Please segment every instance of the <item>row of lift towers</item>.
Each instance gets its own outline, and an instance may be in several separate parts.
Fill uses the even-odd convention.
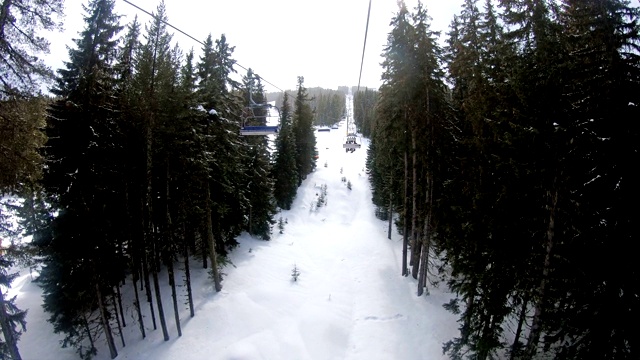
[[[240,135],[245,136],[263,136],[277,134],[280,129],[280,125],[266,125],[266,118],[269,117],[269,110],[273,108],[278,111],[278,119],[280,116],[279,108],[268,103],[256,103],[253,99],[251,93],[251,89],[249,89],[249,103],[246,109],[246,114],[243,118],[243,123],[240,130]],[[346,152],[353,152],[357,149],[361,148],[361,144],[358,140],[358,137],[355,132],[350,132],[349,123],[349,118],[351,118],[351,110],[348,110],[347,119],[347,134],[343,146]],[[260,125],[255,125],[256,122]]]

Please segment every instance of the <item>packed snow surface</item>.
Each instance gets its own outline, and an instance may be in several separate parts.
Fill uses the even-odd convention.
[[[142,339],[133,303],[132,282],[128,281],[122,288],[125,309],[124,348],[119,335],[115,337],[120,359],[155,360],[244,359],[315,359],[446,359],[442,352],[442,343],[458,335],[456,317],[442,308],[452,295],[431,285],[428,296],[416,297],[416,280],[401,276],[402,238],[394,229],[391,240],[387,239],[387,223],[375,218],[370,187],[365,171],[368,140],[362,137],[362,148],[348,154],[342,147],[347,131],[345,123],[337,130],[316,133],[318,152],[317,169],[303,181],[291,210],[280,212],[275,219],[287,220],[282,235],[275,224],[271,241],[257,240],[244,233],[239,239],[240,244],[230,255],[231,263],[223,268],[223,290],[216,294],[212,281],[197,258],[192,259],[191,264],[195,317],[190,318],[186,300],[186,287],[180,287],[180,320],[183,334],[178,338],[166,272],[161,273],[160,281],[164,284],[163,305],[170,336],[170,341],[163,341],[161,328],[153,329],[148,303],[144,302],[146,338]],[[19,348],[24,360],[79,359],[73,349],[59,347],[62,335],[53,334],[53,329],[41,307],[42,293],[27,269],[23,270],[10,291],[11,296],[16,295],[19,308],[28,309],[27,330],[20,339]],[[97,340],[99,351],[96,359],[110,359],[109,352],[103,337]],[[326,185],[326,205],[316,207],[323,185]],[[300,272],[296,282],[292,276],[294,266]],[[182,285],[182,271],[176,275],[177,282]]]

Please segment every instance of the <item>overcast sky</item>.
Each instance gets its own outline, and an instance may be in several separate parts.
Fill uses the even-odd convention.
[[[205,40],[209,33],[216,40],[224,33],[229,44],[235,47],[233,57],[242,67],[251,68],[268,82],[265,86],[267,91],[295,89],[298,76],[304,76],[306,88],[318,86],[335,89],[339,86],[357,86],[358,82],[366,25],[369,0],[165,0],[169,23],[201,41]],[[397,0],[372,0],[370,19],[362,75],[361,86],[377,88],[381,85],[381,54],[387,40],[390,20],[397,11]],[[51,43],[51,54],[47,61],[55,69],[62,67],[62,61],[69,60],[66,48],[84,27],[82,4],[89,0],[66,0],[65,32],[61,34],[50,34]],[[463,0],[423,0],[432,19],[432,30],[441,31],[441,43],[444,39],[454,14],[458,13]],[[116,0],[116,13],[123,15],[122,24],[130,23],[137,13],[140,22],[146,26],[152,18],[122,0]],[[193,48],[197,58],[200,54],[202,45],[170,28],[184,53]],[[128,0],[149,12],[155,11],[160,0]],[[418,0],[404,0],[410,10],[416,6]],[[239,77],[246,72],[238,66]],[[638,6],[639,0],[631,0],[632,5]]]
[[[229,44],[235,47],[233,58],[243,67],[252,69],[270,83],[283,90],[295,89],[297,76],[304,76],[306,87],[320,86],[334,89],[341,85],[356,86],[358,82],[365,32],[369,0],[165,0],[169,23],[203,42],[209,33],[216,40],[224,33]],[[390,20],[397,11],[397,0],[372,0],[366,48],[362,74],[361,87],[380,87],[381,64],[382,49],[386,43]],[[84,27],[82,4],[88,0],[66,0],[65,33],[51,35],[51,54],[47,62],[55,69],[62,67],[62,61],[69,60],[66,48]],[[443,31],[443,39],[453,16],[463,0],[447,0],[443,1],[424,1],[433,20],[432,29]],[[122,24],[129,23],[137,13],[142,25],[151,22],[150,16],[121,0],[116,0],[116,13],[123,15]],[[202,45],[176,31],[169,29],[185,53],[192,48],[199,57]],[[129,0],[147,11],[155,11],[159,1],[153,0]],[[406,0],[407,7],[413,8],[418,0]],[[265,84],[266,91],[277,91],[275,87]],[[236,68],[240,72],[244,76],[244,69]]]

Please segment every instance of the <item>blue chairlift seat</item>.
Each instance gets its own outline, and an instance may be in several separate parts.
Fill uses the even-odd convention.
[[[353,151],[356,149],[361,148],[361,144],[359,143],[358,142],[358,137],[354,134],[348,134],[346,138],[344,145],[343,143],[343,148],[345,148],[348,152],[349,150]]]
[[[279,132],[279,126],[246,126],[240,129],[240,135],[245,136],[261,136],[275,134]]]

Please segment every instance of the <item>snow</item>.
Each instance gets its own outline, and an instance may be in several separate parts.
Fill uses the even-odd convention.
[[[115,337],[120,359],[153,360],[176,359],[443,359],[442,344],[458,335],[456,317],[442,307],[453,295],[432,286],[428,296],[416,297],[416,280],[401,276],[401,237],[394,231],[392,240],[387,239],[387,223],[375,218],[370,187],[364,169],[369,139],[362,139],[363,147],[347,154],[342,147],[345,125],[336,131],[316,133],[319,156],[316,170],[302,183],[291,210],[277,214],[287,221],[282,235],[274,225],[272,240],[267,242],[243,234],[239,239],[240,244],[230,255],[231,264],[223,268],[223,291],[216,293],[206,271],[195,257],[191,261],[195,317],[190,319],[184,288],[179,288],[180,318],[183,336],[177,337],[166,271],[160,274],[160,281],[164,284],[163,305],[171,340],[163,341],[161,329],[153,330],[148,304],[144,301],[146,338],[142,340],[134,311],[132,282],[128,281],[122,288],[127,326],[123,329],[126,347]],[[10,296],[17,295],[18,306],[28,310],[27,321],[28,331],[23,334],[19,346],[23,359],[78,359],[73,349],[61,349],[59,342],[63,336],[54,334],[41,307],[41,291],[27,270],[23,270],[10,291]],[[97,360],[110,359],[104,338],[99,338]],[[318,208],[314,207],[323,185],[327,186],[326,204]],[[301,274],[294,282],[291,273],[295,265]],[[181,269],[176,276],[178,284],[182,283]],[[352,190],[348,189],[343,177],[351,182]]]

